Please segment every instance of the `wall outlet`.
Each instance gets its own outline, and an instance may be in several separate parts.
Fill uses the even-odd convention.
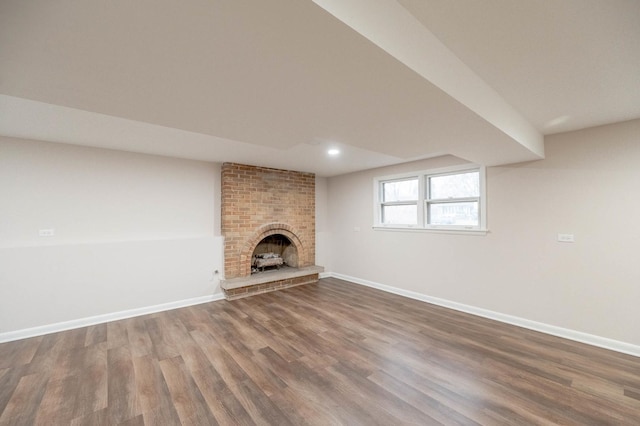
[[[55,236],[55,229],[40,229],[38,232],[39,237],[51,237]]]
[[[572,243],[575,242],[575,239],[573,234],[558,234],[557,237],[557,241],[560,242],[568,242]]]

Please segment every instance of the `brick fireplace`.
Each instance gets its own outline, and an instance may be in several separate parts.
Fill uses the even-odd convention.
[[[224,249],[224,279],[221,284],[228,300],[254,294],[317,281],[322,268],[315,266],[315,174],[230,163],[224,163],[222,167],[222,211],[221,217],[222,233],[225,238]],[[284,268],[261,272],[251,268],[257,252],[276,252],[282,246],[281,255],[285,257]]]

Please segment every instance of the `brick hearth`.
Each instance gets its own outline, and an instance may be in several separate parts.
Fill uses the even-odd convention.
[[[227,300],[231,300],[299,285],[314,283],[318,281],[319,273],[323,272],[324,268],[316,266],[301,268],[285,268],[281,270],[273,270],[247,277],[237,278],[223,281],[223,287]]]

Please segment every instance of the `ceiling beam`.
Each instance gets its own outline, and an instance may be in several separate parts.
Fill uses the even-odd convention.
[[[544,158],[544,146],[543,135],[517,111],[457,57],[411,14],[395,0],[313,0],[314,2],[405,65],[461,103],[539,158]]]

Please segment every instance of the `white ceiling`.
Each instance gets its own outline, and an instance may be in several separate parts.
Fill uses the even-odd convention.
[[[640,0],[493,0],[471,1],[423,0],[399,0],[412,14],[482,78],[545,135],[632,119],[640,117]]]
[[[71,0],[0,1],[0,135],[110,148],[210,161],[230,161],[313,172],[326,176],[446,154],[489,165],[535,160],[543,156],[542,135],[640,117],[640,3],[636,0],[437,1],[431,0],[292,0],[251,1],[225,0],[79,2]],[[326,149],[340,147],[342,155],[329,158]]]

